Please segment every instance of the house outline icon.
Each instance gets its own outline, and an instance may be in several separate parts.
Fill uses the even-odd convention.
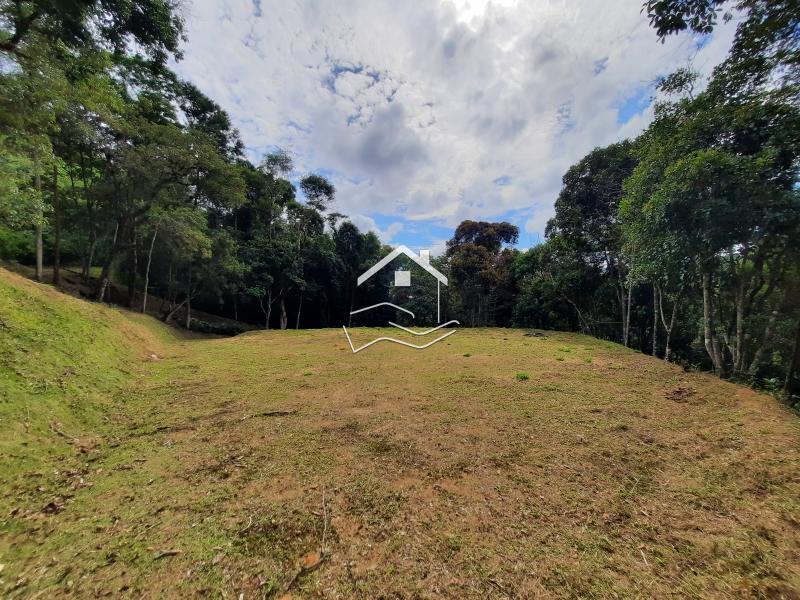
[[[401,254],[406,256],[434,277],[437,281],[437,323],[441,323],[440,308],[440,290],[441,284],[448,285],[448,278],[429,263],[429,252],[425,249],[418,255],[413,252],[405,245],[400,245],[395,248],[388,254],[369,269],[359,276],[357,280],[357,285],[360,286]],[[410,285],[410,273],[406,271],[396,271],[395,276],[395,285],[402,286]]]

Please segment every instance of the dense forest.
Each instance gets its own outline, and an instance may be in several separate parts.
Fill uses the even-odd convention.
[[[184,30],[177,4],[169,0],[44,2],[1,0],[0,19],[0,257],[34,266],[36,278],[63,285],[68,277],[79,292],[98,301],[115,302],[194,329],[232,333],[246,326],[288,328],[337,326],[350,323],[350,310],[390,296],[415,310],[421,323],[435,319],[435,283],[417,277],[411,289],[392,288],[386,273],[357,288],[356,277],[388,251],[375,234],[361,231],[335,209],[336,189],[319,173],[296,173],[290,153],[277,149],[254,164],[245,158],[243,142],[224,109],[169,69],[169,59],[179,59]],[[542,244],[525,251],[514,249],[519,233],[512,224],[464,221],[455,230],[444,255],[431,260],[450,278],[443,315],[466,326],[512,326],[583,331],[663,358],[784,393],[791,402],[800,391],[800,198],[797,185],[800,150],[800,5],[794,0],[650,1],[643,6],[659,39],[684,31],[708,35],[721,19],[737,19],[736,37],[726,60],[704,81],[688,66],[659,80],[654,122],[638,137],[594,150],[568,169]]]

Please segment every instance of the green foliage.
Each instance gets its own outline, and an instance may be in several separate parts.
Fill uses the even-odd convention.
[[[40,192],[30,185],[34,178],[37,167],[33,159],[28,155],[19,151],[11,141],[9,136],[0,135],[0,222],[11,228],[20,229],[32,228],[44,224],[47,207]]]
[[[797,27],[800,17],[800,4],[794,0],[647,0],[645,7],[651,23],[662,42],[667,36],[689,29],[698,34],[709,34],[718,23],[720,13],[724,21],[730,21],[735,13],[737,25],[735,38],[727,59],[716,68],[712,87],[722,94],[728,95],[761,90],[786,98],[796,97],[797,87],[800,83],[800,38]]]
[[[160,64],[171,54],[179,55],[178,46],[182,36],[183,24],[173,0],[129,0],[119,1],[97,0],[72,0],[68,2],[54,2],[46,0],[3,0],[0,4],[0,14],[3,27],[0,31],[0,50],[23,57],[38,40],[63,44],[71,49],[77,49],[92,45],[109,48],[118,53],[124,53],[134,42]]]
[[[34,255],[33,237],[27,232],[9,228],[0,224],[0,259],[25,262],[29,262]]]
[[[249,330],[246,326],[237,323],[221,322],[211,322],[195,318],[193,318],[190,327],[192,331],[211,334],[230,336],[241,334]]]
[[[267,173],[275,177],[288,175],[293,169],[293,161],[291,155],[285,150],[279,149],[266,155],[261,164],[261,168]]]
[[[673,99],[657,102],[654,121],[638,139],[594,150],[567,171],[548,229],[546,243],[519,256],[515,270],[520,290],[514,308],[515,324],[578,329],[631,345],[699,368],[713,368],[718,374],[774,388],[776,378],[782,381],[785,394],[796,388],[800,359],[797,261],[800,254],[800,209],[797,170],[800,154],[797,66],[798,62],[797,3],[751,1],[727,2],[704,0],[693,2],[648,2],[645,6],[660,38],[686,28],[704,34],[714,28],[722,5],[741,11],[736,38],[727,60],[716,70],[706,89],[696,94],[697,74],[685,67],[662,79],[657,87]]]
[[[503,324],[510,324],[514,296],[517,290],[513,272],[517,251],[502,246],[516,243],[519,233],[518,228],[506,222],[492,223],[467,220],[461,223],[456,229],[452,238],[447,243],[446,256],[454,294],[455,316],[460,322],[473,326]]]
[[[689,29],[697,33],[710,33],[717,24],[719,9],[727,0],[702,0],[680,1],[648,0],[645,5],[650,22],[662,40],[668,35]],[[731,17],[725,14],[725,20]]]
[[[309,205],[317,210],[322,211],[326,209],[333,201],[335,197],[335,188],[325,177],[315,174],[309,174],[300,181],[300,187],[306,198]]]
[[[728,3],[713,0],[693,2],[648,2],[645,6],[660,38],[685,29],[706,34],[714,28],[722,5],[741,11],[736,38],[726,61],[716,70],[705,91],[694,93],[698,75],[685,67],[662,79],[657,87],[675,99],[656,103],[656,119],[638,139],[593,151],[567,171],[554,216],[547,228],[547,243],[522,255],[515,266],[520,289],[514,311],[515,323],[542,326],[564,326],[623,341],[657,354],[664,347],[665,356],[748,382],[773,381],[780,372],[785,391],[797,385],[798,340],[797,271],[793,267],[800,252],[800,209],[797,174],[800,145],[797,97],[798,38],[797,33],[797,3],[750,0]],[[608,328],[621,323],[621,335]]]

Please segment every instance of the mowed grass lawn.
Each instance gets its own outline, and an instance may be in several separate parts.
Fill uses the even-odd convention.
[[[0,270],[0,432],[4,437],[0,507],[0,594],[7,598],[102,597],[336,598],[797,597],[800,586],[800,431],[797,418],[769,397],[587,336],[558,333],[526,338],[521,330],[465,329],[424,351],[381,343],[354,356],[341,330],[254,332],[231,338],[185,337],[151,319],[79,301]],[[357,330],[355,344],[371,340],[377,330]]]

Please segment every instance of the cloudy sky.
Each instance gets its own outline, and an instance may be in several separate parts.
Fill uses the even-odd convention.
[[[640,10],[641,0],[330,0],[326,1],[194,0],[185,8],[189,40],[176,71],[197,84],[229,112],[254,162],[278,146],[290,150],[295,157],[296,177],[313,171],[329,177],[337,186],[336,210],[349,215],[360,228],[376,230],[385,242],[438,251],[461,219],[508,220],[520,226],[520,248],[536,244],[541,238],[566,168],[592,149],[639,133],[651,118],[654,80],[691,60],[695,68],[706,73],[724,57],[733,35],[732,25],[722,27],[711,37],[676,36],[661,45]]]

